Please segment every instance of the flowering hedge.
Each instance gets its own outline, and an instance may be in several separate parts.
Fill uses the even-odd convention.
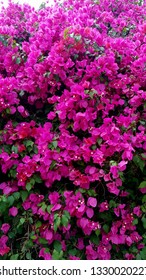
[[[146,2],[131,0],[68,0],[62,4],[56,4],[52,7],[46,7],[42,5],[38,11],[28,5],[19,5],[10,2],[8,7],[1,10],[0,15],[0,195],[0,259],[72,259],[146,259],[146,132]]]

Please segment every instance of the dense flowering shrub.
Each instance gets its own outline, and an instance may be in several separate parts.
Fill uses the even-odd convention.
[[[146,152],[146,7],[146,2],[142,3],[131,0],[68,0],[60,4],[56,4],[52,7],[42,7],[37,11],[28,5],[21,5],[10,3],[8,7],[1,10],[0,15],[0,167],[0,253],[1,259],[69,259],[73,260],[88,259],[146,259]]]

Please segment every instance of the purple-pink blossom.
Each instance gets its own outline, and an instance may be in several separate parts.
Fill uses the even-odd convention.
[[[18,214],[18,210],[16,206],[15,208],[14,206],[10,208],[9,211],[9,215],[13,216],[14,217]]]

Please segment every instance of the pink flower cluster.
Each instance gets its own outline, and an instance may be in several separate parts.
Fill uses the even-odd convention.
[[[0,207],[0,214],[2,218],[0,244],[0,255],[9,258],[13,245],[15,254],[20,254],[24,259],[32,246],[32,258],[55,259],[135,259],[140,257],[145,245],[144,229],[146,228],[145,207],[146,198],[142,194],[146,192],[146,81],[146,25],[145,21],[146,3],[139,5],[133,0],[118,1],[112,0],[82,0],[68,0],[61,4],[56,4],[52,7],[42,7],[38,11],[26,4],[22,5],[16,4],[9,1],[9,7],[1,9],[0,16],[0,167],[0,198],[4,206]],[[22,237],[26,239],[21,247],[15,245]]]

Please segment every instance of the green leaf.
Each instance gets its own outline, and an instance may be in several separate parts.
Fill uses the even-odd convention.
[[[27,147],[31,146],[29,147],[33,147],[34,143],[33,141],[29,140],[28,140],[25,142],[25,146]]]
[[[10,146],[6,145],[3,145],[4,151],[8,153],[9,155],[11,153]]]
[[[55,240],[53,245],[54,249],[58,252],[60,252],[62,248],[62,246],[60,242],[61,241]]]
[[[2,202],[7,202],[7,198],[4,194],[1,198]]]
[[[137,225],[138,223],[138,219],[136,218],[135,220],[134,218],[133,225]]]
[[[145,168],[145,164],[144,160],[143,160],[137,155],[135,155],[133,159],[133,161],[137,167],[139,167],[142,172],[143,172],[144,166]]]
[[[140,254],[137,254],[136,256],[136,260],[141,260],[141,258]]]
[[[145,188],[146,186],[146,181],[142,181],[144,182],[141,182],[138,188]]]
[[[61,259],[63,255],[63,251],[57,252],[54,248],[52,256],[53,260],[61,260]]]
[[[17,63],[15,64],[20,64],[21,62],[21,58],[19,57],[17,57],[15,62]]]
[[[33,186],[35,184],[35,180],[36,179],[32,178],[30,180],[31,185]]]
[[[138,253],[139,250],[134,246],[132,247],[131,248],[131,252],[134,253]]]
[[[56,161],[53,160],[50,166],[50,170],[52,170],[56,165]]]
[[[54,220],[57,219],[58,215],[59,217],[58,213],[55,213],[54,216]],[[51,206],[53,206],[52,204]]]
[[[20,193],[18,192],[17,192],[13,193],[13,195],[14,199],[18,200],[20,197]]]
[[[146,260],[146,247],[144,247],[140,253],[140,256],[142,260]]]
[[[26,190],[29,192],[32,188],[32,187],[31,183],[27,183],[26,186]]]
[[[50,215],[51,211],[52,205],[49,205],[47,208],[47,211]]]
[[[141,207],[142,212],[146,213],[146,204],[143,204]]]
[[[92,242],[96,245],[100,244],[99,243],[99,239],[96,234],[92,234],[90,237],[91,242]]]
[[[13,232],[9,232],[8,235],[8,237],[12,239],[15,238],[15,233]]]
[[[102,138],[98,138],[97,141],[97,142],[99,146],[102,142]]]
[[[98,217],[104,220],[104,221],[110,223],[112,220],[113,222],[113,217],[111,213],[109,212],[104,213],[106,212],[104,212],[102,212],[98,214],[100,216]]]
[[[55,139],[52,143],[53,146],[56,150],[58,143]]]
[[[97,192],[96,194],[95,190],[91,189],[89,190],[87,190],[87,194],[90,196],[94,196],[93,197],[97,196]]]
[[[19,254],[15,254],[11,256],[10,259],[11,260],[18,260]]]
[[[109,203],[109,207],[112,208],[117,206],[116,202],[114,200],[110,200]]]
[[[36,240],[37,236],[36,238],[36,235],[34,235],[30,237],[32,240]]]
[[[8,206],[7,206],[6,202],[1,202],[0,205],[0,215],[5,212]],[[10,204],[9,206],[11,206]]]
[[[32,259],[31,255],[32,254],[28,252],[27,254],[26,252],[26,259],[31,260]]]
[[[13,150],[11,151],[17,154],[18,153],[18,149],[17,146],[15,146],[13,145],[11,150]]]
[[[22,89],[19,94],[20,97],[22,97],[25,93]]]
[[[17,174],[16,170],[12,169],[9,171],[11,177],[15,179],[16,177],[16,172]]]
[[[145,194],[142,198],[142,203],[145,203],[146,201],[146,196]]]
[[[37,221],[35,225],[36,229],[42,226],[42,222],[41,221]]]
[[[110,161],[110,166],[117,166],[117,162],[113,160]]]
[[[68,218],[64,215],[62,215],[61,222],[64,227],[67,227],[68,223]]]
[[[49,243],[48,242],[45,238],[44,238],[39,238],[39,243],[44,245]]]
[[[58,228],[59,227],[61,222],[61,218],[58,216],[54,221],[54,231],[56,232]]]
[[[33,244],[32,240],[28,240],[26,244],[27,249],[28,248],[32,248],[34,244]]]
[[[146,237],[145,239],[143,235],[142,238],[143,236],[143,243],[146,244]]]
[[[20,220],[20,224],[24,224],[25,222],[25,218],[21,218]]]
[[[92,150],[96,150],[97,148],[97,146],[96,145],[92,145],[91,148]]]
[[[145,230],[146,228],[146,219],[144,215],[141,220],[142,220],[143,226]]]
[[[98,228],[95,232],[96,236],[98,237],[100,234],[101,232]]]
[[[13,196],[9,196],[7,199],[7,201],[10,207],[11,206],[12,206],[14,202],[14,197]]]
[[[89,93],[88,93],[91,99],[93,99],[94,95],[94,92],[93,91],[89,91]]]
[[[69,219],[70,219],[70,215],[68,211],[64,210],[64,212],[63,212],[65,216]]]
[[[35,154],[38,154],[38,149],[36,145],[34,145],[33,150]]]
[[[72,249],[71,249],[68,251],[69,255],[76,256],[77,252],[78,252],[76,248]]]
[[[47,206],[44,201],[41,206],[41,208],[44,212],[46,210]]]
[[[20,194],[23,202],[27,199],[28,195],[28,192],[26,191],[20,191]]]
[[[42,183],[43,182],[39,175],[34,175],[33,177],[36,183]]]
[[[109,231],[109,226],[106,224],[103,225],[103,229],[105,232],[106,233],[110,232]]]

